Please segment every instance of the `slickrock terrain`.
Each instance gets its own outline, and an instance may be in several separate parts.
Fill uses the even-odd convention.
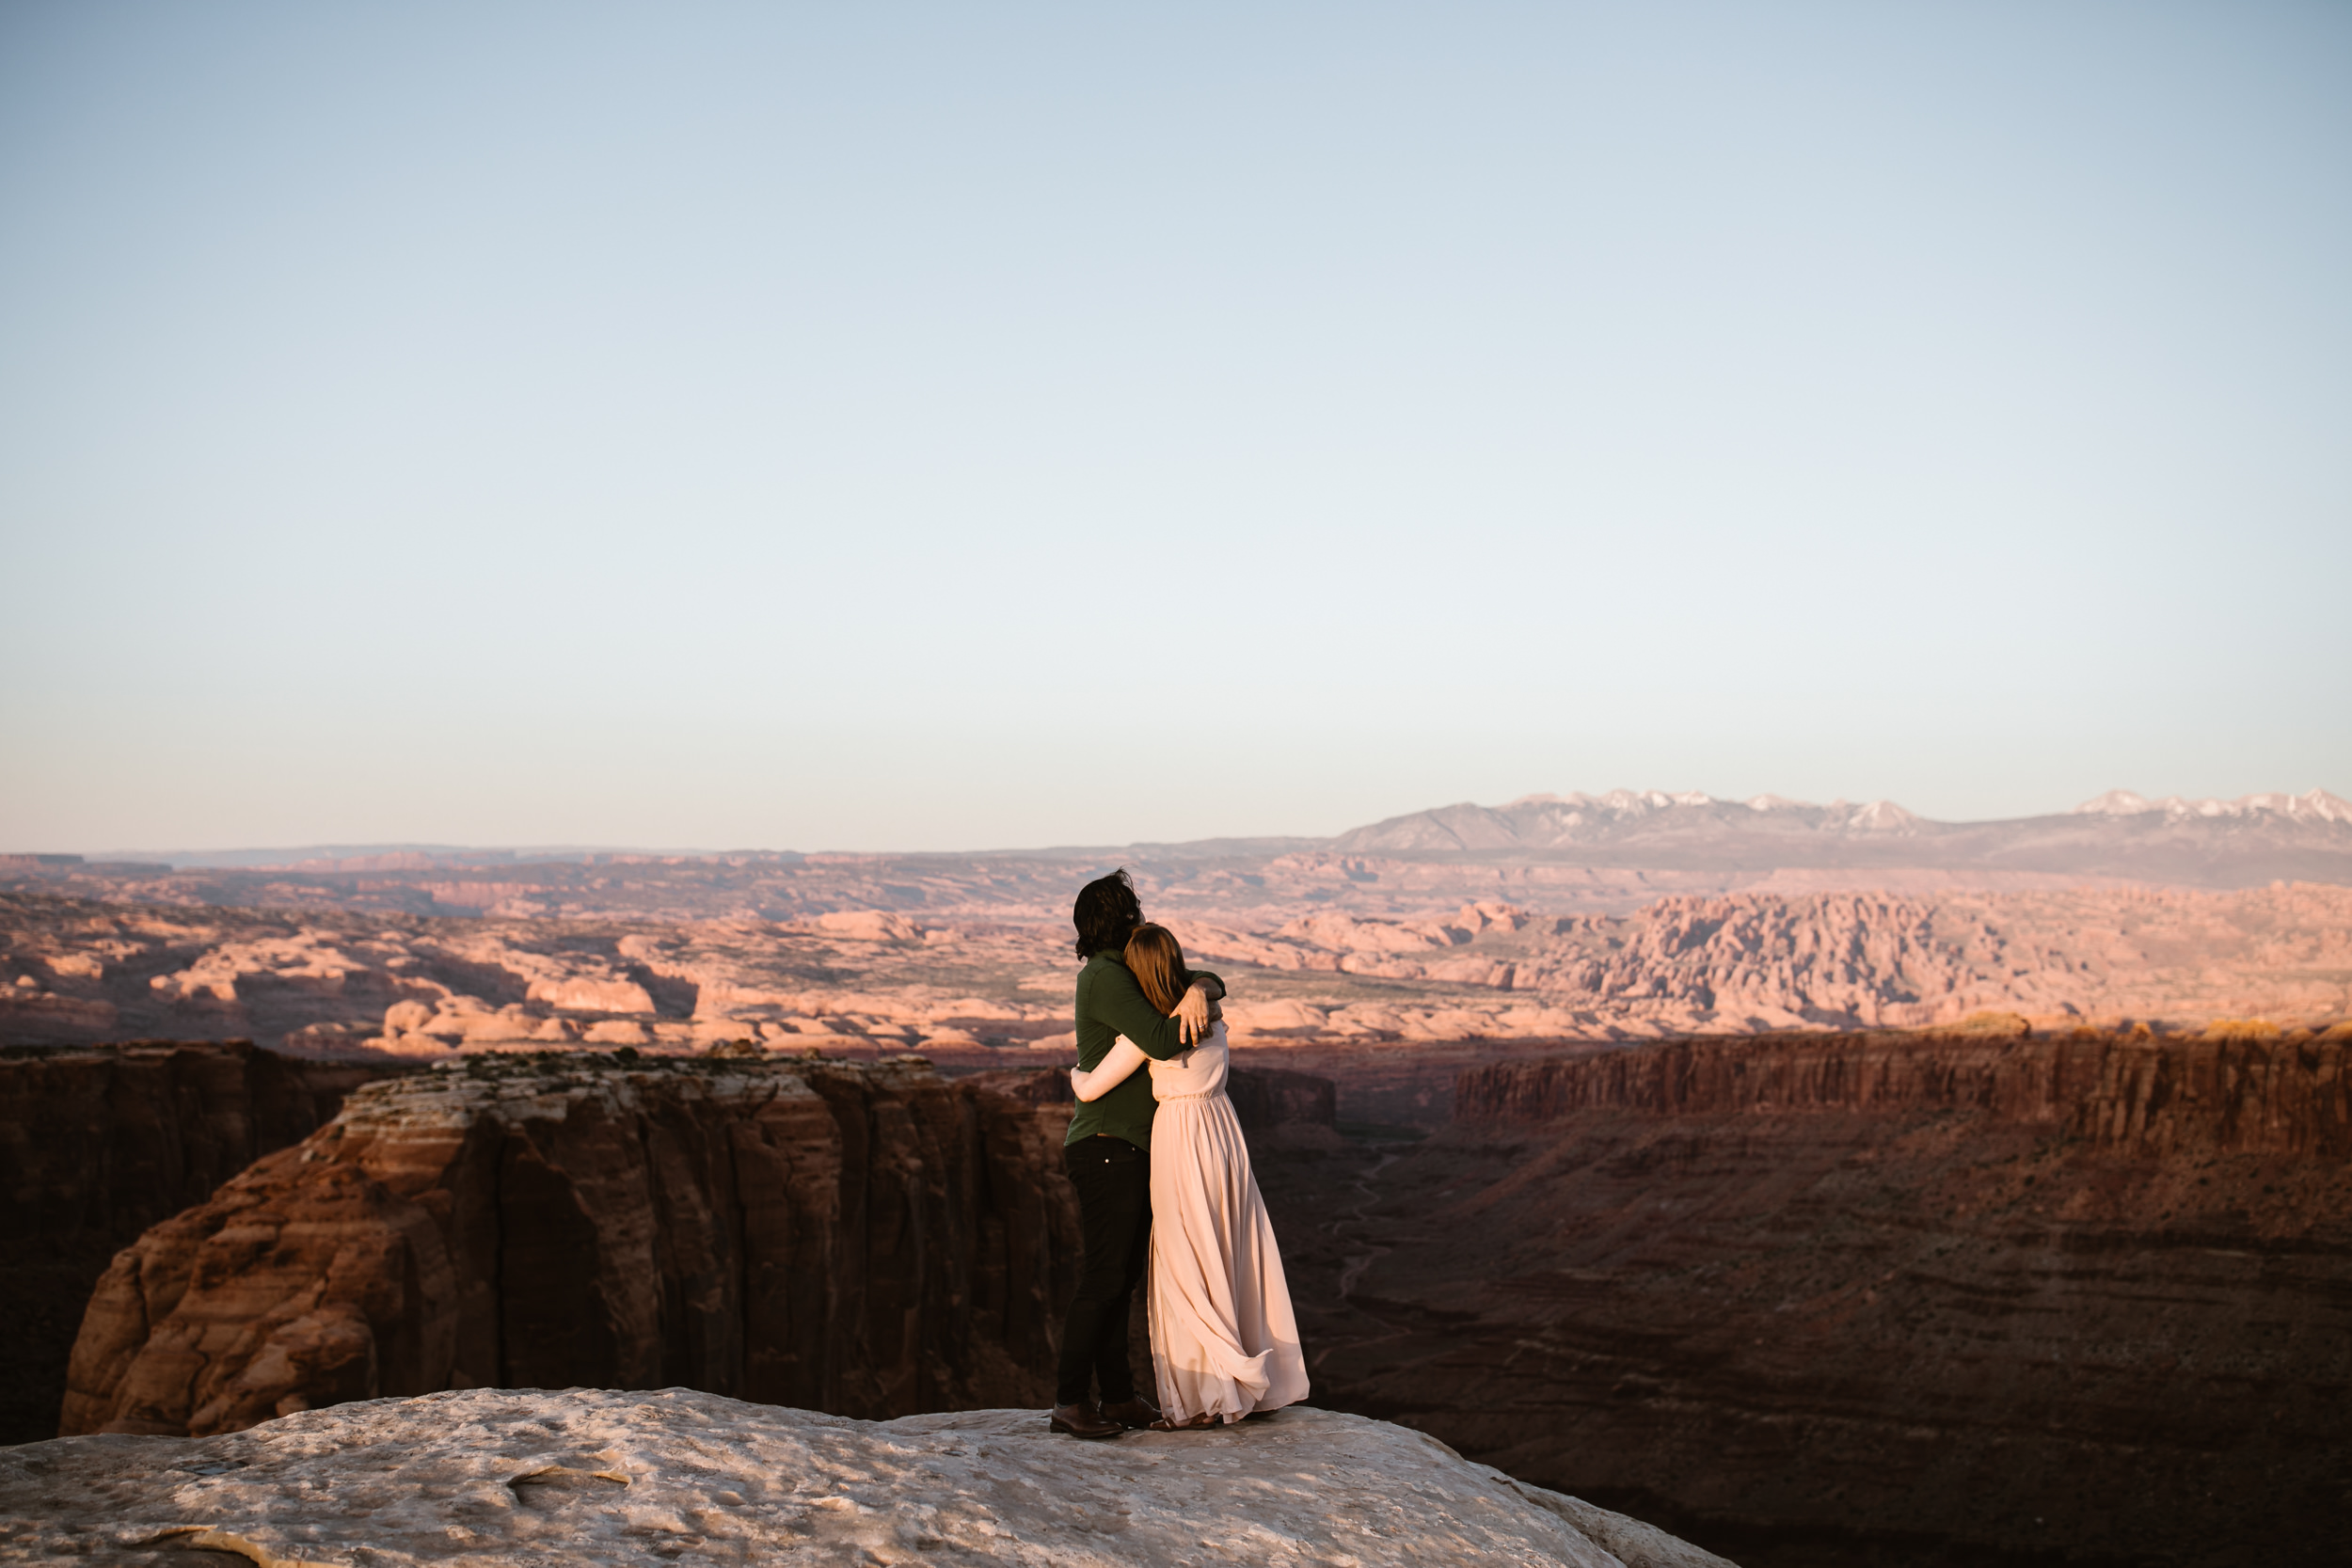
[[[1071,1109],[1066,1077],[1047,1069],[944,1080],[918,1058],[874,1063],[764,1059],[755,1052],[687,1062],[489,1055],[356,1091],[331,1124],[252,1167],[121,1252],[96,1289],[74,1347],[59,1431],[207,1435],[331,1402],[477,1386],[690,1387],[868,1418],[981,1405],[1050,1403],[1053,1319],[1074,1283],[1076,1205],[1058,1163]],[[1287,1145],[1333,1145],[1327,1084],[1242,1072],[1233,1096],[1252,1137]]]
[[[464,1560],[478,1565],[740,1563],[945,1563],[1126,1568],[1137,1563],[1325,1564],[1334,1568],[1559,1564],[1586,1568],[1729,1568],[1719,1560],[1646,1525],[1467,1462],[1424,1435],[1352,1416],[1298,1407],[1229,1429],[1087,1443],[1049,1436],[1036,1410],[982,1410],[866,1423],[673,1388],[657,1393],[476,1391],[339,1406],[208,1439],[71,1438],[0,1452],[0,1555],[25,1561],[124,1560],[174,1568],[237,1554],[256,1563],[367,1568]]]
[[[1451,1126],[1435,1137],[1281,1154],[1261,1168],[1288,1255],[1320,1402],[1411,1424],[1522,1478],[1633,1511],[1747,1564],[2315,1564],[2340,1561],[2352,1430],[2352,1035],[2158,1040],[2099,1033],[2023,1037],[2012,1022],[1973,1034],[1671,1041],[1565,1060],[1501,1062],[1465,1074]]]
[[[745,1037],[789,1049],[975,1052],[1068,1030],[1072,974],[1067,946],[1035,927],[976,931],[917,927],[896,917],[836,915],[797,926],[750,921],[689,924],[450,919],[211,908],[183,910],[0,895],[0,1042],[47,1043],[140,1035],[199,1038],[235,1035],[307,1054],[386,1053],[426,1060],[485,1045],[545,1051],[577,1044],[690,1053]]]
[[[9,1329],[0,1339],[0,1445],[54,1436],[68,1357],[89,1294],[113,1255],[151,1226],[202,1200],[257,1158],[294,1143],[334,1117],[347,1092],[400,1067],[292,1060],[238,1042],[216,1045],[155,1043],[54,1052],[0,1052],[0,1319]]]
[[[2217,895],[2129,890],[1997,895],[1953,893],[1931,899],[1883,894],[1761,895],[1665,899],[1629,915],[1540,918],[1508,904],[1486,902],[1422,922],[1391,922],[1335,915],[1305,917],[1263,939],[1196,925],[1179,928],[1205,961],[1232,960],[1288,974],[1313,971],[1510,992],[1512,1001],[1465,996],[1453,1007],[1399,1008],[1368,999],[1324,1006],[1290,996],[1261,1006],[1262,982],[1238,989],[1237,1032],[1415,1038],[1479,1036],[1574,1038],[1820,1027],[1917,1026],[1952,1022],[1979,1010],[2014,1010],[2041,1020],[2100,1018],[2201,1023],[2217,1016],[2264,1015],[2277,1022],[2327,1022],[2352,1014],[2352,889],[2302,885]]]
[[[1148,905],[1202,961],[1245,970],[1231,1015],[1237,1042],[1617,1039],[1700,1032],[1931,1024],[1998,1007],[2047,1020],[2131,1020],[2198,1027],[2216,1016],[2323,1023],[2352,1012],[2352,805],[2321,791],[2188,803],[2112,792],[2069,814],[1993,823],[1935,824],[1883,801],[1862,808],[1619,791],[1419,813],[1326,840],[1248,840],[980,856],[568,854],[532,862],[507,851],[341,855],[279,867],[87,864],[71,856],[0,856],[0,1044],[246,1037],[302,1053],[388,1053],[424,1059],[469,1049],[586,1045],[691,1053],[731,1038],[884,1054],[916,1048],[968,1069],[993,1049],[1054,1043],[1070,1031],[1067,910],[1075,885],[1120,860],[1133,865]]]
[[[2042,1022],[2130,1021],[2195,1031],[2217,1017],[2318,1025],[2352,1015],[2352,889],[2305,884],[2221,894],[2124,889],[2000,894],[1757,894],[1662,899],[1626,916],[1543,914],[1489,898],[1405,920],[1317,911],[1263,930],[1170,917],[1191,954],[1234,985],[1228,1014],[1238,1044],[1613,1040],[1706,1032],[1936,1025],[1982,1010],[2012,1010]],[[125,1037],[250,1037],[289,1052],[433,1060],[467,1051],[588,1047],[689,1053],[741,1038],[777,1050],[879,1056],[917,1050],[956,1069],[1001,1064],[1005,1049],[1070,1047],[1073,965],[1062,924],[928,926],[888,911],[838,911],[798,923],[469,919],[103,904],[0,893],[0,1043],[56,1043]]]

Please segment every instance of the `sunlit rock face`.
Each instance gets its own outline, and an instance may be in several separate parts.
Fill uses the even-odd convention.
[[[489,1058],[363,1089],[318,1134],[246,1170],[208,1201],[153,1228],[119,1257],[93,1294],[73,1354],[60,1432],[216,1433],[336,1402],[473,1386],[694,1386],[771,1402],[877,1417],[972,1404],[1043,1402],[1049,1306],[1076,1255],[1074,1200],[1043,1179],[1068,1113],[973,1084],[951,1085],[918,1060],[868,1064],[719,1060],[624,1066],[609,1058]]]
[[[208,1439],[73,1437],[0,1452],[0,1556],[90,1558],[135,1551],[138,1561],[185,1568],[230,1551],[264,1564],[647,1564],[675,1561],[1111,1565],[1296,1563],[1355,1568],[1554,1564],[1597,1568],[1728,1568],[1724,1561],[1637,1521],[1502,1476],[1416,1433],[1359,1418],[1298,1407],[1229,1429],[1087,1443],[1048,1434],[1041,1411],[993,1409],[867,1423],[679,1389],[645,1392],[485,1390],[346,1404]]]
[[[1059,1155],[1071,1111],[1066,1076],[1050,1069],[944,1080],[920,1057],[873,1063],[746,1056],[635,1063],[577,1054],[564,1057],[486,1056],[359,1090],[316,1135],[265,1159],[122,1251],[92,1293],[73,1352],[59,1432],[206,1434],[341,1402],[478,1386],[695,1387],[768,1402],[872,1418],[972,1406],[1049,1403],[1057,1313],[1074,1284],[1079,1224]],[[1279,1142],[1330,1135],[1330,1085],[1296,1074],[1240,1073],[1235,1091],[1253,1136]]]
[[[197,1044],[150,1043],[107,1047],[0,1053],[0,1319],[10,1326],[0,1341],[0,1445],[55,1436],[68,1355],[93,1286],[116,1252],[150,1227],[203,1199],[257,1158],[298,1141],[334,1116],[347,1091],[400,1069],[386,1065],[297,1061],[242,1043]]]

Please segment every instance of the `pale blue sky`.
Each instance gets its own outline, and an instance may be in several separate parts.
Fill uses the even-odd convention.
[[[1,849],[408,841],[934,848],[1330,831],[1426,804],[1616,785],[1897,800],[1945,818],[2058,810],[2108,786],[2185,795],[2352,786],[2352,7],[2334,5],[343,6],[10,4],[0,9]]]

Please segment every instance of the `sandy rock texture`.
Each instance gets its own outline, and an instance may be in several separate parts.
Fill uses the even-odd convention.
[[[164,1042],[95,1049],[0,1052],[0,1444],[54,1436],[68,1357],[92,1288],[116,1252],[149,1227],[204,1199],[254,1160],[296,1142],[334,1117],[348,1091],[402,1069],[381,1065],[293,1060],[243,1043],[184,1044]]]
[[[1722,1560],[1631,1519],[1512,1481],[1415,1433],[1354,1417],[1301,1408],[1208,1434],[1136,1434],[1094,1445],[1049,1436],[1039,1411],[982,1410],[867,1423],[678,1389],[641,1392],[478,1390],[363,1403],[294,1416],[212,1440],[76,1437],[0,1452],[0,1555],[32,1562],[114,1558],[166,1565],[206,1550],[235,1552],[260,1564],[380,1568],[458,1560],[487,1565],[741,1563],[1205,1564],[1571,1564],[1578,1568],[1724,1568]]]
[[[633,1063],[576,1054],[557,1057],[486,1056],[358,1090],[325,1129],[243,1172],[205,1201],[154,1227],[117,1257],[90,1296],[70,1365],[60,1431],[203,1435],[342,1402],[474,1386],[690,1386],[868,1418],[986,1404],[1048,1404],[1057,1312],[1074,1284],[1078,1218],[1059,1156],[1072,1108],[1066,1077],[1048,1069],[945,1080],[919,1057],[879,1063],[739,1057]],[[1254,1137],[1291,1148],[1332,1143],[1330,1085],[1309,1077],[1237,1072],[1235,1101]]]
[[[1755,1568],[1860,1568],[1867,1564],[2313,1565],[2342,1560],[2345,1454],[2352,1446],[2352,1084],[2345,1040],[2030,1037],[1982,1036],[1793,1037],[1667,1042],[1560,1061],[1494,1063],[1465,1074],[1453,1123],[1436,1136],[1268,1158],[1260,1172],[1286,1251],[1319,1401],[1417,1427],[1513,1474],[1640,1514]]]

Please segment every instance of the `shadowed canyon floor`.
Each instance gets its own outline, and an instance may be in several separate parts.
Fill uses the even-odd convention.
[[[0,1451],[0,1555],[15,1560],[108,1560],[180,1568],[231,1560],[375,1568],[452,1561],[511,1566],[697,1562],[1089,1565],[1300,1563],[1343,1568],[1554,1563],[1580,1568],[1729,1568],[1719,1560],[1639,1522],[1466,1462],[1423,1435],[1359,1418],[1303,1408],[1209,1433],[1132,1433],[1113,1444],[1050,1437],[1037,1410],[979,1410],[869,1423],[674,1389],[655,1393],[483,1391],[338,1406],[213,1439],[73,1438]]]
[[[1265,1159],[1261,1173],[1289,1259],[1320,1401],[1409,1424],[1528,1480],[1629,1509],[1747,1564],[2318,1564],[2340,1560],[2352,1437],[2352,1129],[2343,1040],[2272,1044],[1847,1037],[1671,1043],[1569,1061],[1500,1063],[1466,1079],[1454,1125],[1424,1140],[1362,1129],[1337,1148]]]

